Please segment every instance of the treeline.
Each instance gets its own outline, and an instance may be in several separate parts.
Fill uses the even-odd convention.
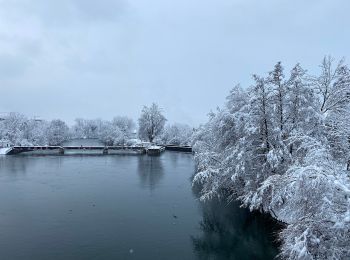
[[[71,138],[75,139],[78,138],[93,138],[100,139],[104,144],[109,145],[130,145],[131,139],[137,137],[133,135],[133,130],[135,132],[136,126],[133,120],[127,117],[123,116],[119,116],[110,121],[98,119],[92,120],[80,119],[76,119],[74,124],[71,130]]]
[[[350,147],[350,70],[343,60],[336,63],[329,57],[325,57],[321,63],[319,75],[311,75],[298,63],[287,76],[282,65],[279,61],[266,76],[253,75],[254,84],[247,88],[237,86],[232,89],[223,108],[211,113],[208,122],[194,134],[194,147],[197,170],[193,183],[201,188],[201,198],[205,200],[216,196],[240,200],[244,206],[267,213],[286,224],[280,235],[281,243],[281,257],[289,259],[350,259]]]
[[[0,119],[0,147],[4,146],[27,145],[58,145],[71,139],[92,138],[101,140],[106,145],[131,145],[143,141],[155,142],[163,144],[186,145],[190,144],[193,130],[190,126],[183,124],[166,124],[166,119],[162,113],[162,111],[156,104],[152,104],[150,107],[144,106],[137,126],[131,118],[124,116],[117,116],[111,120],[91,119],[84,119],[80,118],[76,119],[74,124],[70,127],[63,121],[58,119],[50,121],[32,119],[18,113],[11,113]]]

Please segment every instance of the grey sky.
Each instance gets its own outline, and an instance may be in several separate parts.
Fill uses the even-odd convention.
[[[294,1],[272,0],[267,1],[253,0],[65,0],[0,0],[0,112],[15,111],[29,115],[37,115],[47,119],[62,118],[71,123],[75,117],[111,119],[114,115],[128,115],[136,120],[143,105],[147,105],[154,101],[161,106],[170,122],[197,124],[205,121],[207,113],[223,103],[226,96],[235,83],[251,84],[251,73],[262,74],[270,70],[277,61],[281,60],[287,68],[299,61],[306,69],[315,69],[325,54],[331,54],[336,58],[349,57],[350,35],[350,0],[298,0]]]

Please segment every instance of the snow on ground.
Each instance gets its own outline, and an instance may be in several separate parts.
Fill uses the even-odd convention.
[[[162,147],[161,146],[153,145],[151,146],[149,146],[148,149],[161,149]]]
[[[0,155],[6,155],[7,153],[11,148],[0,148]]]

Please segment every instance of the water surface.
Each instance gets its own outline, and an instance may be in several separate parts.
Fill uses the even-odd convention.
[[[0,157],[0,259],[271,259],[277,254],[271,235],[272,230],[264,219],[253,215],[235,205],[220,202],[200,203],[191,189],[191,177],[194,172],[194,164],[191,154],[165,152],[159,158],[145,155],[67,156],[29,156],[17,155]]]

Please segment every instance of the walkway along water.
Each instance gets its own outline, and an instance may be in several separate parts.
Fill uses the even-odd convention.
[[[155,145],[147,147],[143,146],[86,146],[80,145],[82,146],[15,146],[8,148],[2,152],[6,154],[10,155],[22,153],[41,154],[58,154],[62,155],[71,152],[82,154],[90,154],[94,153],[99,154],[116,154],[132,152],[141,154],[146,153],[150,155],[159,155],[165,150],[184,152],[192,152],[192,148],[188,146],[180,146],[168,145],[164,146],[160,145]]]

